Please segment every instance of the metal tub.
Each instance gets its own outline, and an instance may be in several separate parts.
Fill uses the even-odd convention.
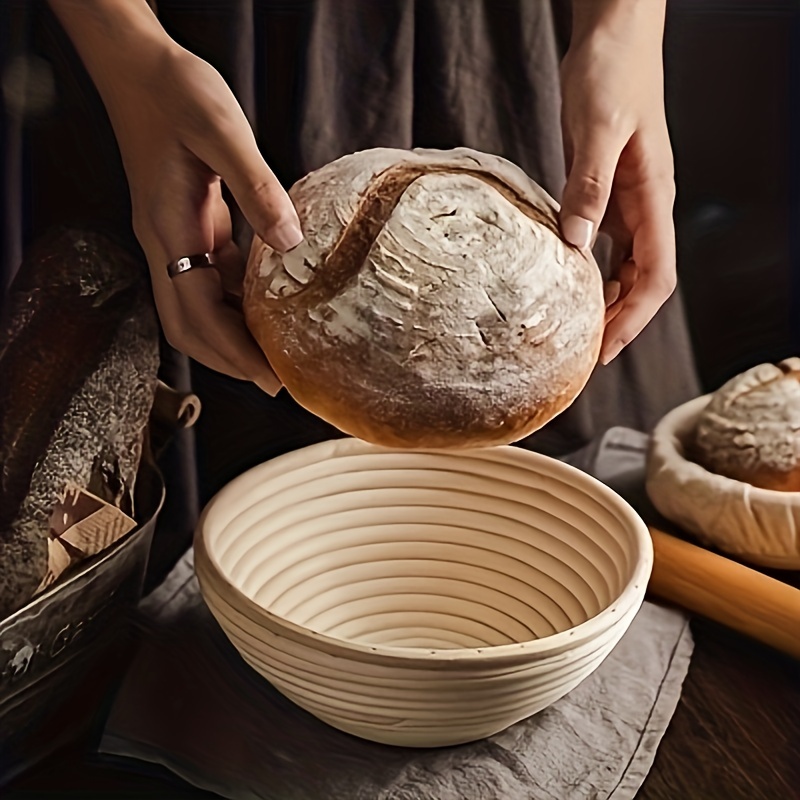
[[[96,712],[97,697],[83,703],[83,719],[63,713],[54,725],[53,719],[74,694],[79,683],[107,657],[109,632],[124,629],[131,610],[140,598],[156,522],[164,500],[164,485],[157,468],[143,462],[136,487],[137,527],[107,550],[83,564],[72,574],[0,623],[0,784],[5,783],[75,737],[82,724]]]

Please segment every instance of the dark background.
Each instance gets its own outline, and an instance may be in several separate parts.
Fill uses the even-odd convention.
[[[800,2],[670,0],[665,47],[666,101],[675,157],[678,194],[675,217],[679,252],[679,271],[700,375],[705,388],[715,389],[723,380],[760,361],[776,360],[800,352],[799,318],[800,276],[800,191]]]

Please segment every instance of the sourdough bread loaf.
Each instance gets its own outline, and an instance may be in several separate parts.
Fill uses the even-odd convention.
[[[695,432],[693,458],[709,471],[765,489],[795,492],[800,490],[800,358],[790,358],[777,364],[761,364],[729,380],[713,396],[698,420]]]
[[[588,380],[598,357],[604,318],[602,279],[593,257],[566,244],[559,235],[556,203],[520,169],[504,159],[468,149],[407,151],[378,148],[346,156],[302,178],[290,191],[302,223],[306,242],[284,256],[256,239],[248,262],[243,305],[248,326],[285,386],[300,404],[350,435],[387,446],[451,448],[497,445],[513,442],[536,430],[571,404]]]

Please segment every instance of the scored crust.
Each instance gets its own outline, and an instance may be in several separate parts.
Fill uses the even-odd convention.
[[[694,458],[710,471],[763,488],[787,491],[800,491],[800,358],[790,358],[777,364],[761,364],[731,379],[716,392],[699,419],[695,433]]]
[[[503,159],[463,148],[452,151],[378,149],[344,157],[302,179],[290,192],[303,224],[306,244],[284,257],[256,239],[247,267],[244,308],[248,325],[289,392],[304,406],[349,434],[381,444],[400,446],[462,447],[509,443],[533,431],[569,405],[588,380],[599,351],[604,312],[601,276],[592,258],[566,245],[558,234],[556,203],[519,169]]]

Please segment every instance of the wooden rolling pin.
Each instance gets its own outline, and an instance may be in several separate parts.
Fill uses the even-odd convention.
[[[800,590],[733,561],[651,527],[650,531],[654,547],[654,565],[648,589],[652,594],[717,622],[800,659]]]

